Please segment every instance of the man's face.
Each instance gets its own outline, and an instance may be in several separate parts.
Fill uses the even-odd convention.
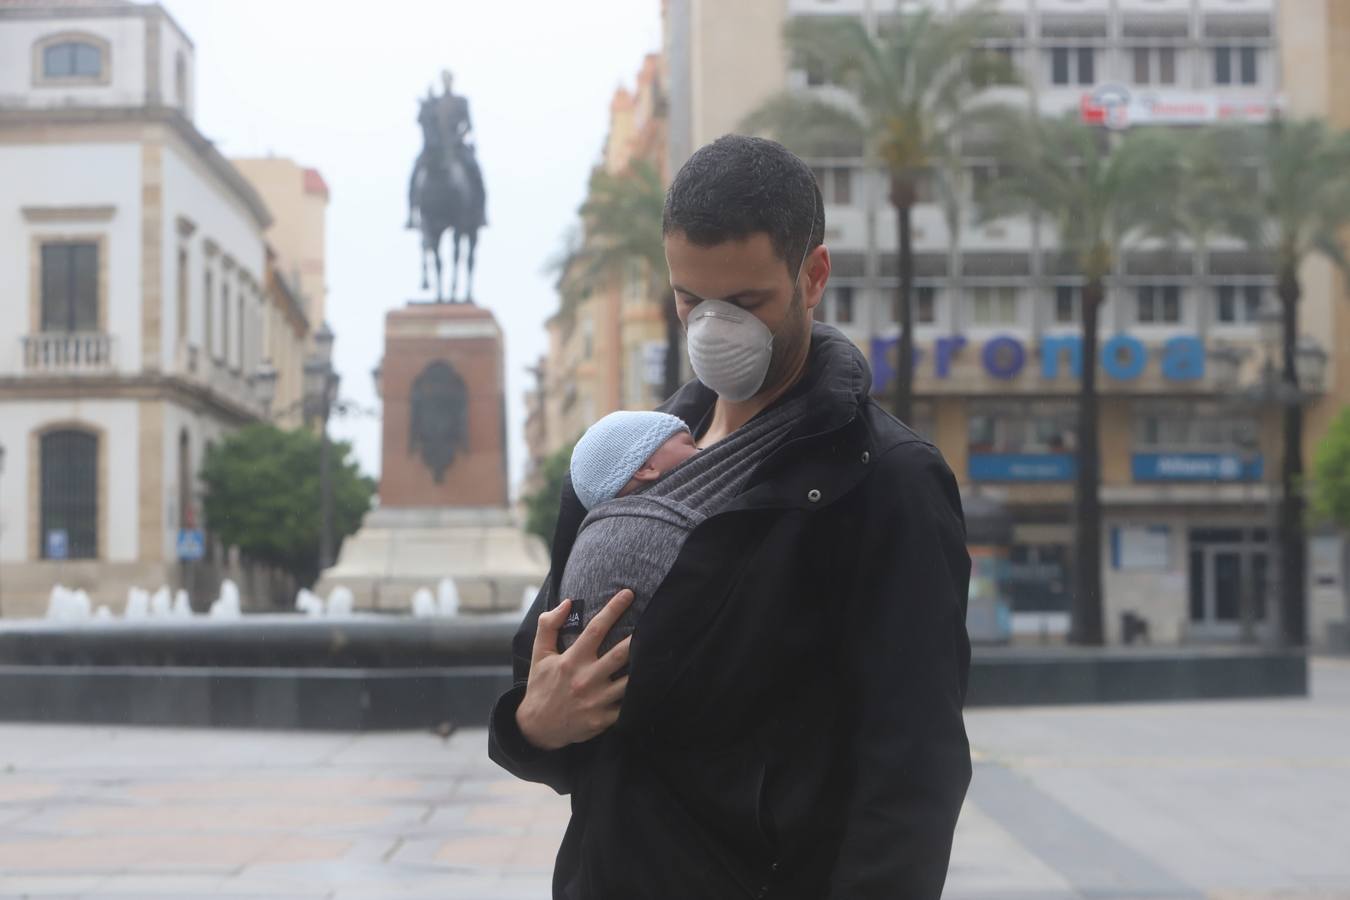
[[[794,272],[776,253],[766,232],[710,246],[694,245],[678,230],[665,237],[666,256],[679,319],[687,330],[690,312],[704,299],[719,299],[731,302],[759,318],[774,335],[772,359],[760,393],[775,389],[795,368],[809,348],[812,311],[820,303],[830,266],[828,250],[821,245],[807,256],[794,292]]]

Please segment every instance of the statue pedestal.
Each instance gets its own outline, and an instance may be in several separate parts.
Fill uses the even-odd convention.
[[[356,609],[407,612],[417,588],[435,589],[441,578],[454,579],[464,612],[519,609],[526,588],[540,586],[550,563],[544,542],[522,530],[508,506],[503,334],[490,310],[470,304],[413,303],[387,314],[380,391],[383,402],[382,461],[378,508],[369,513],[359,532],[345,541],[336,565],[324,572],[316,589],[322,594],[341,584],[354,591]]]

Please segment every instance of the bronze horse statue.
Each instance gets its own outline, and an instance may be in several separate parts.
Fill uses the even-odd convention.
[[[485,225],[485,192],[472,144],[455,139],[449,143],[438,124],[434,99],[423,100],[419,118],[424,140],[420,185],[414,190],[422,240],[422,289],[429,289],[427,255],[434,257],[436,276],[436,300],[442,301],[443,268],[440,247],[443,233],[450,230],[453,250],[453,263],[449,301],[456,302],[462,241],[467,240],[466,290],[462,300],[472,303],[472,284],[478,230]]]

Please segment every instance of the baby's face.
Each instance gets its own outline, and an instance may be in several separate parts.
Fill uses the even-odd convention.
[[[662,474],[699,452],[690,433],[686,431],[681,431],[670,438],[653,453],[624,488],[620,491],[619,496],[627,495],[641,486],[655,480]]]

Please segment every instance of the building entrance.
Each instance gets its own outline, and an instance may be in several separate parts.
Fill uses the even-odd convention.
[[[1190,530],[1189,539],[1189,619],[1185,633],[1188,639],[1210,641],[1238,641],[1242,636],[1243,610],[1245,605],[1250,604],[1253,635],[1259,639],[1266,637],[1271,626],[1267,603],[1270,568],[1269,561],[1268,530],[1263,528],[1202,528]]]

